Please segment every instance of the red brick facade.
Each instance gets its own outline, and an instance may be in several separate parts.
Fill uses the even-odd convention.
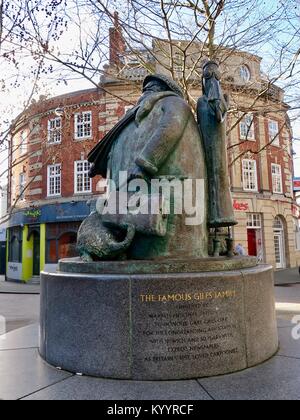
[[[13,137],[13,146],[16,150],[14,158],[15,163],[23,159],[23,163],[12,168],[12,177],[17,181],[20,173],[25,173],[28,185],[25,193],[26,204],[47,199],[48,165],[61,164],[62,189],[61,198],[70,198],[74,196],[74,162],[86,159],[89,152],[101,139],[107,131],[111,128],[112,120],[118,121],[124,114],[126,104],[120,101],[116,102],[113,109],[109,109],[104,91],[94,89],[43,101],[32,106],[25,115],[21,118]],[[91,138],[84,138],[79,140],[75,138],[75,115],[83,112],[92,112],[92,133]],[[61,114],[62,125],[61,134],[62,141],[58,144],[48,144],[48,121],[57,117]],[[18,144],[20,133],[25,131],[27,135],[27,158],[20,156]],[[93,179],[92,190],[95,195],[99,178]]]

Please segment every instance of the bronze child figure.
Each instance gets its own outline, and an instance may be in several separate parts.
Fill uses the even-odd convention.
[[[203,89],[203,96],[199,99],[197,109],[197,116],[199,129],[202,136],[205,151],[208,179],[209,211],[208,212],[208,226],[215,229],[233,226],[237,224],[235,219],[230,188],[227,154],[226,133],[226,117],[228,110],[228,98],[222,92],[220,84],[221,75],[217,62],[209,61],[203,66],[203,77],[202,81]]]

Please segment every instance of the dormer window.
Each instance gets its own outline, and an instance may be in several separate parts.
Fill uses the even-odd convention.
[[[241,79],[244,83],[248,83],[251,79],[251,73],[248,67],[249,66],[243,65],[240,68],[240,75]]]

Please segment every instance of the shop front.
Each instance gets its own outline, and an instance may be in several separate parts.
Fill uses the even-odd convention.
[[[77,256],[76,245],[77,232],[81,223],[90,213],[90,207],[84,202],[73,202],[71,203],[48,205],[37,208],[32,208],[17,212],[12,217],[10,221],[7,237],[7,279],[14,281],[27,282],[39,276],[41,271],[45,270],[52,272],[56,270],[59,259]]]
[[[234,206],[236,218],[239,223],[234,229],[234,237],[236,244],[241,244],[248,255],[257,257],[259,263],[265,263],[273,265],[275,269],[281,269],[298,267],[300,262],[300,231],[299,218],[300,214],[299,207],[288,200],[278,200],[273,197],[268,198],[246,197],[242,194],[234,198]]]

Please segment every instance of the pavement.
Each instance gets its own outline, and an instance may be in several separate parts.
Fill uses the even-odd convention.
[[[9,294],[3,293],[5,294],[0,294],[0,316],[5,318],[5,325],[1,324],[1,319],[0,320],[0,336],[4,331],[9,332],[28,325],[35,324],[39,322],[40,303],[40,299],[39,295],[33,295]]]
[[[4,276],[0,276],[0,294],[40,294],[40,285],[28,284],[17,282],[6,282]]]
[[[50,366],[41,359],[38,353],[39,330],[38,326],[39,310],[39,295],[16,295],[0,294],[0,400],[107,400],[112,401],[123,400],[140,401],[145,400],[172,401],[185,400],[300,400],[300,327],[297,328],[296,322],[300,323],[300,278],[294,270],[277,275],[279,284],[275,289],[280,349],[276,356],[262,365],[238,373],[212,378],[163,382],[142,382],[101,379],[80,376],[65,372]],[[7,322],[7,334],[1,335],[4,331],[4,317]]]
[[[295,269],[289,269],[276,271],[274,276],[275,278],[275,285],[292,284],[299,283],[300,285],[300,280],[299,269],[297,268]]]

